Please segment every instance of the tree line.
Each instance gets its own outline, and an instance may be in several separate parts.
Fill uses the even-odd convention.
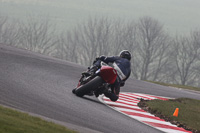
[[[25,22],[13,21],[9,21],[7,17],[0,17],[0,43],[2,43],[37,52],[84,65],[89,67],[95,58],[101,55],[111,56],[114,55],[118,55],[121,50],[128,49],[132,54],[132,77],[142,80],[148,80],[185,85],[190,85],[200,87],[200,30],[194,30],[188,35],[178,35],[172,36],[164,30],[164,26],[157,20],[149,16],[142,17],[135,21],[128,21],[117,19],[112,19],[105,17],[91,17],[86,21],[77,25],[72,29],[68,30],[64,30],[61,32],[56,32],[56,26],[54,25],[47,19],[40,21],[30,18]]]

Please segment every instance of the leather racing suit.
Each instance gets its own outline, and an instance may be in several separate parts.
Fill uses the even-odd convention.
[[[96,59],[93,64],[93,67],[100,67],[100,62],[102,61],[113,67],[117,70],[118,75],[116,81],[111,86],[111,92],[106,92],[104,93],[106,97],[108,97],[113,101],[117,101],[119,97],[120,87],[124,86],[125,82],[129,77],[131,72],[131,65],[130,61],[125,58],[122,58],[118,56],[114,56],[110,57],[101,56],[97,58]]]

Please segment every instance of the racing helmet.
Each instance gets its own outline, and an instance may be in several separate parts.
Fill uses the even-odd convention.
[[[129,51],[127,50],[122,50],[119,55],[121,58],[125,58],[129,60],[130,62],[131,58],[131,55]]]

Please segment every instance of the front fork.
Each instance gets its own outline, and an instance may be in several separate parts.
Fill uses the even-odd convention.
[[[82,85],[85,84],[100,74],[98,73],[94,73],[94,74],[87,77],[83,75],[81,77],[77,85],[77,88]]]

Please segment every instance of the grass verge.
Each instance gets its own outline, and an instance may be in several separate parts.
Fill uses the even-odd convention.
[[[177,125],[177,126],[185,128],[186,130],[190,130],[196,133],[200,133],[200,100],[191,99],[187,98],[180,98],[176,99],[171,99],[167,101],[158,100],[154,100],[148,101],[142,100],[139,106],[155,115],[172,123]],[[179,112],[178,117],[174,117],[173,114],[176,108],[179,108]]]
[[[25,113],[23,113],[7,108],[0,106],[0,133],[75,133],[75,131],[70,130],[63,126],[58,125],[51,122],[49,122],[45,121],[40,118],[31,116]]]
[[[187,86],[174,84],[163,83],[161,82],[151,81],[145,80],[145,81],[157,84],[165,86],[175,87],[178,88],[187,89],[191,90],[200,91],[200,88],[191,86]]]

